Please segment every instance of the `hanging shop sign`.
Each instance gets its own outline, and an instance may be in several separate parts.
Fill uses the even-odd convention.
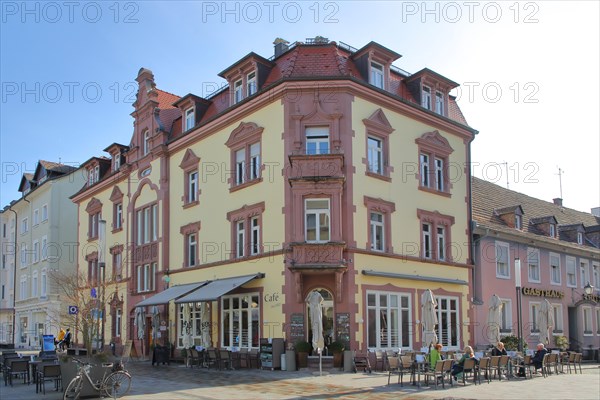
[[[564,296],[564,292],[558,290],[550,289],[541,289],[526,287],[521,288],[523,295],[541,297],[562,299]]]

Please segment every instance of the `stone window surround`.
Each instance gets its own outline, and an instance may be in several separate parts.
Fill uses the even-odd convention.
[[[227,213],[227,219],[231,224],[231,238],[232,250],[229,255],[231,259],[237,258],[237,222],[244,221],[245,240],[244,249],[244,258],[255,256],[250,254],[251,236],[251,229],[250,222],[253,217],[258,217],[259,228],[259,245],[258,254],[264,253],[263,236],[263,223],[262,216],[265,210],[265,201],[249,205],[245,205],[239,209],[233,210]]]
[[[184,259],[182,265],[183,268],[189,268],[194,266],[189,265],[189,261],[188,256],[189,256],[188,249],[188,236],[191,234],[196,234],[196,244],[197,242],[196,251],[196,258],[197,262],[195,266],[199,265],[199,232],[201,229],[201,221],[196,221],[183,226],[180,229],[180,233],[184,236],[183,245]]]
[[[419,254],[423,259],[423,254],[422,249],[423,245],[422,241],[423,233],[422,227],[423,223],[428,223],[432,225],[431,238],[431,260],[434,260],[444,262],[453,262],[452,251],[451,227],[455,222],[455,218],[452,216],[442,214],[436,211],[433,212],[420,209],[417,209],[417,217],[419,220],[419,230],[420,234],[419,241],[421,245]],[[442,225],[445,229],[445,240],[446,252],[444,260],[439,260],[437,252],[438,241],[437,240],[437,227]]]
[[[450,154],[454,151],[447,140],[436,130],[434,131],[425,133],[414,141],[418,146],[418,173],[414,175],[418,181],[419,186],[419,190],[440,195],[447,197],[451,197],[450,189],[453,187],[449,179],[449,160]],[[429,155],[429,162],[430,186],[425,188],[422,184],[420,161],[420,155],[423,153]],[[444,165],[443,173],[444,185],[444,191],[437,190],[435,183],[435,158],[443,159]]]
[[[364,204],[367,210],[367,215],[368,239],[366,246],[367,251],[371,251],[372,247],[372,240],[370,218],[370,212],[376,212],[382,214],[384,217],[384,248],[382,253],[388,253],[393,254],[394,252],[392,244],[392,232],[391,215],[395,210],[395,203],[387,201],[380,198],[378,199],[367,196],[364,196]]]

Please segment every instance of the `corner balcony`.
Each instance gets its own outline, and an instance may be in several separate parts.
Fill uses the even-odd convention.
[[[323,179],[337,179],[344,178],[344,173],[343,169],[344,163],[344,157],[342,153],[311,155],[303,154],[293,154],[288,156],[291,167],[291,170],[288,176],[289,180],[300,179],[320,180]]]
[[[136,245],[133,253],[134,255],[134,261],[135,265],[143,264],[152,261],[156,261],[158,257],[158,245],[157,241],[152,243],[149,243],[141,245]]]
[[[291,243],[290,245],[292,252],[291,268],[303,268],[326,269],[336,268],[344,266],[343,253],[345,246],[345,242],[336,242],[314,243],[301,242],[299,243]]]

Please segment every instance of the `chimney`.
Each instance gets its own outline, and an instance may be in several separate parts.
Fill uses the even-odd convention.
[[[274,47],[274,54],[275,58],[279,57],[282,54],[286,52],[289,48],[289,42],[284,39],[280,38],[276,38],[274,42],[273,41]]]
[[[600,217],[600,207],[596,207],[591,209],[591,214],[597,217]]]
[[[553,201],[554,204],[561,207],[563,206],[562,201],[564,200],[561,198],[554,198]]]

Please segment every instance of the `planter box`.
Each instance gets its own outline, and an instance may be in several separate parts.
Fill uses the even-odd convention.
[[[62,380],[63,390],[65,390],[70,382],[77,375],[77,365],[74,361],[60,361],[60,365]],[[109,370],[111,368],[98,365],[93,365],[89,374],[93,382],[101,381],[106,370],[108,376]],[[81,393],[81,397],[92,397],[90,396],[98,397],[99,393],[93,388],[85,377],[83,377],[83,385]]]

